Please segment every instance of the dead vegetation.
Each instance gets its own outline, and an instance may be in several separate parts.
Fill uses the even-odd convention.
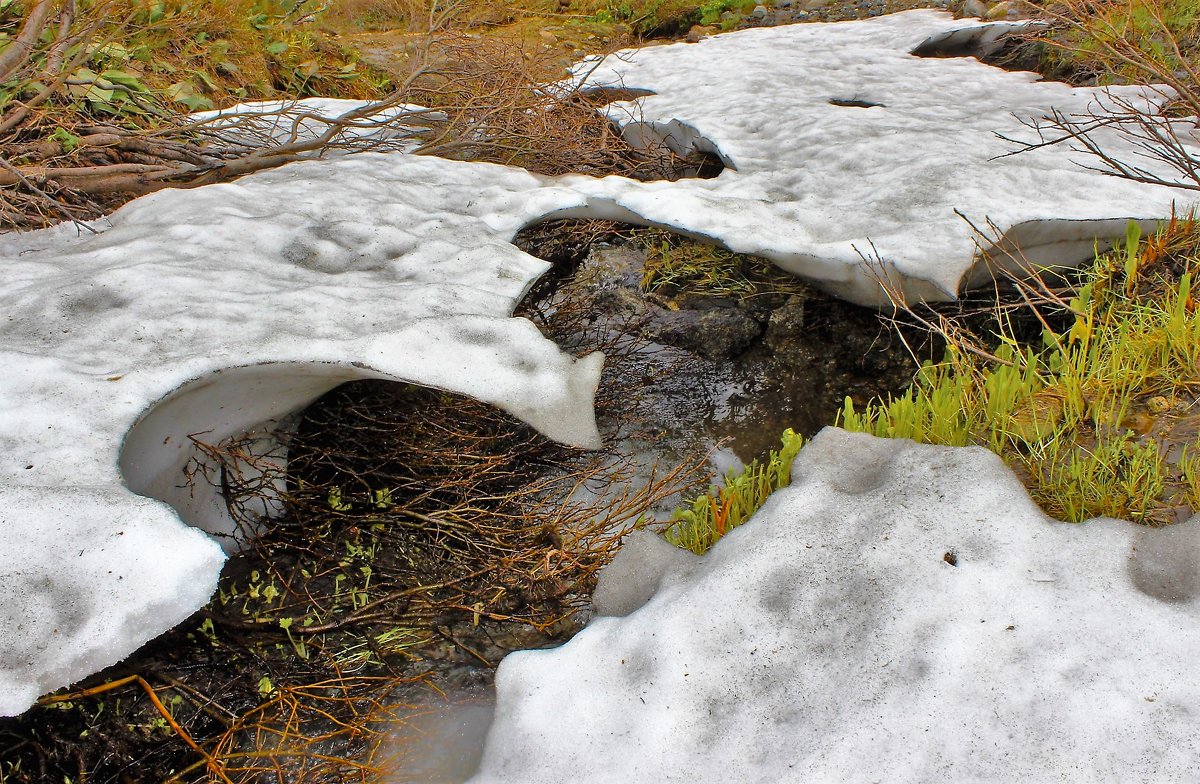
[[[217,596],[204,611],[118,666],[67,692],[46,699],[17,722],[0,727],[5,781],[119,781],[130,771],[159,772],[165,781],[354,781],[370,780],[375,742],[396,705],[388,696],[401,684],[426,681],[436,690],[445,661],[491,669],[508,649],[549,644],[576,631],[598,569],[613,555],[623,533],[646,522],[647,509],[694,483],[697,463],[680,464],[647,485],[630,485],[628,468],[617,455],[583,452],[553,443],[519,421],[484,404],[426,388],[380,382],[358,382],[337,388],[308,409],[287,444],[287,469],[243,439],[209,446],[208,455],[221,456],[231,507],[259,529],[258,537],[226,567]],[[264,499],[272,481],[239,481],[249,461],[287,488],[282,498]],[[264,523],[253,514],[265,501],[283,506],[283,515]],[[609,394],[600,405],[617,405],[623,396]]]
[[[578,83],[542,86],[565,77],[557,58],[522,43],[456,32],[448,21],[458,7],[429,12],[425,31],[409,42],[401,71],[386,76],[370,71],[311,29],[320,4],[266,0],[216,3],[228,20],[186,3],[144,5],[117,0],[39,0],[0,7],[0,32],[13,42],[0,51],[0,230],[35,228],[66,220],[84,224],[133,197],[167,187],[197,187],[311,157],[403,147],[414,152],[517,165],[543,173],[621,174],[646,179],[675,178],[679,161],[667,148],[635,149],[625,142]],[[243,114],[198,120],[189,111],[224,107],[243,98],[277,98],[280,102]],[[325,111],[291,102],[313,94],[358,98],[363,102],[348,111]],[[254,44],[262,57],[237,56],[238,48]],[[246,17],[259,37],[245,40]],[[253,76],[248,87],[231,87],[231,82]]]

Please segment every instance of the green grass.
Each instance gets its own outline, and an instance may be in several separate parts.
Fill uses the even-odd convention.
[[[703,243],[669,232],[651,229],[636,233],[632,239],[647,252],[641,286],[643,291],[670,296],[684,293],[695,296],[709,296],[742,299],[766,292],[776,293],[799,292],[804,288],[796,278],[781,271],[769,261],[760,257],[735,253],[720,247]]]
[[[1032,497],[1052,516],[1072,522],[1108,515],[1154,526],[1179,521],[1200,510],[1200,295],[1194,283],[1200,264],[1200,225],[1189,219],[1172,221],[1153,237],[1141,239],[1133,223],[1125,244],[1097,258],[1069,306],[1075,320],[1061,333],[1046,330],[1040,347],[1023,346],[1003,334],[991,360],[951,345],[941,363],[926,363],[904,394],[871,402],[859,411],[848,398],[837,423],[848,430],[949,446],[981,445],[1002,456],[1026,484]],[[676,511],[664,535],[673,544],[702,555],[724,534],[748,520],[774,490],[787,485],[792,462],[804,440],[790,430],[784,433],[781,449],[762,462],[757,461]]]
[[[1200,313],[1194,293],[1194,274],[1200,266],[1200,234],[1192,220],[1175,221],[1154,237],[1140,243],[1134,226],[1126,245],[1100,257],[1070,305],[1075,321],[1063,335],[1046,330],[1041,349],[1022,347],[1009,337],[1002,337],[993,362],[951,346],[942,362],[925,364],[911,387],[898,397],[872,402],[860,411],[847,399],[839,424],[850,430],[944,445],[980,444],[1001,455],[1025,481],[1034,499],[1051,515],[1073,522],[1107,514],[1153,525],[1173,522],[1200,508],[1197,462],[1200,446],[1194,414],[1200,381]]]
[[[1041,36],[1047,45],[1045,55],[1049,72],[1091,74],[1102,84],[1158,82],[1175,77],[1194,86],[1194,73],[1200,50],[1200,0],[1117,0],[1099,3],[1088,0],[1062,0],[1047,9],[1053,23]]]
[[[789,484],[791,463],[804,444],[804,438],[788,428],[781,437],[781,449],[770,453],[765,461],[754,460],[741,472],[728,471],[723,486],[712,485],[708,492],[697,497],[688,505],[676,510],[664,536],[671,543],[700,555],[708,551],[722,536],[748,520],[775,490]]]

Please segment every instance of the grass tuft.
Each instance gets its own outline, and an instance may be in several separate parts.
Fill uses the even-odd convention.
[[[1065,304],[1075,318],[1067,331],[1045,330],[1041,348],[1025,347],[1005,334],[991,361],[951,345],[940,363],[925,363],[912,386],[901,396],[872,402],[859,411],[848,399],[839,423],[850,430],[944,445],[982,445],[1001,455],[1025,481],[1033,497],[1049,514],[1075,523],[1096,516],[1113,516],[1156,525],[1178,522],[1200,508],[1196,458],[1200,445],[1198,394],[1200,387],[1200,320],[1193,282],[1200,265],[1200,230],[1190,218],[1173,220],[1152,237],[1142,240],[1134,223],[1124,244],[1098,258],[1075,297]]]
[[[789,484],[791,464],[806,440],[789,428],[782,434],[780,450],[771,451],[765,461],[753,460],[742,472],[728,471],[723,486],[712,485],[708,492],[697,497],[688,505],[676,510],[664,536],[670,543],[702,556],[725,534],[749,520],[775,490]]]

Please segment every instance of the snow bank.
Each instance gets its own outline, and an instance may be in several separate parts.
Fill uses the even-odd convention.
[[[561,441],[590,446],[598,441],[591,408],[601,357],[569,358],[510,311],[545,266],[508,242],[521,227],[548,217],[605,217],[661,225],[720,240],[735,250],[760,254],[848,299],[878,303],[879,287],[861,256],[877,253],[908,294],[945,299],[978,276],[971,233],[956,208],[981,226],[992,220],[1039,258],[1089,251],[1096,235],[1123,235],[1126,217],[1163,218],[1178,194],[1086,173],[1063,147],[995,160],[1010,148],[993,135],[1021,129],[1017,118],[1084,109],[1096,94],[993,69],[972,60],[928,60],[908,54],[923,42],[962,25],[943,13],[915,12],[857,23],[754,30],[688,45],[653,48],[600,68],[600,74],[648,89],[636,133],[678,136],[677,147],[712,150],[736,167],[711,180],[641,183],[619,178],[541,177],[507,167],[373,153],[302,162],[227,184],[146,196],[117,211],[94,237],[68,226],[0,239],[0,565],[0,714],[19,713],[38,696],[119,659],[196,610],[215,585],[222,558],[221,547],[186,524],[228,538],[233,528],[217,488],[185,482],[202,457],[192,439],[213,445],[248,432],[265,432],[333,386],[357,378],[399,379],[439,387],[498,405]],[[304,106],[334,113],[346,105],[320,101]]]
[[[802,451],[793,468],[793,483],[689,570],[671,565],[653,598],[627,618],[600,617],[562,648],[511,654],[497,671],[498,706],[480,772],[471,782],[662,782],[1179,781],[1193,777],[1200,744],[1194,735],[1200,688],[1193,671],[1200,634],[1200,520],[1160,532],[1113,520],[1095,520],[1080,526],[1053,522],[1040,512],[998,457],[982,449],[923,446],[827,429]]]
[[[583,197],[546,190],[542,180],[520,170],[423,158],[366,154],[297,164],[224,185],[161,193],[135,201],[113,215],[100,235],[78,235],[72,226],[0,238],[0,362],[0,593],[0,714],[19,713],[38,696],[117,661],[201,607],[214,590],[223,558],[219,545],[185,523],[228,537],[234,529],[218,490],[203,482],[188,487],[185,471],[203,461],[191,438],[211,444],[270,426],[343,381],[362,378],[401,379],[459,392],[502,407],[563,442],[597,445],[592,403],[602,357],[573,360],[544,338],[530,322],[509,317],[516,302],[548,265],[518,251],[508,240],[514,232],[546,211]]]
[[[932,59],[909,54],[920,47],[938,51],[975,37],[982,49],[991,44],[994,31],[1008,31],[1014,23],[975,24],[937,11],[914,11],[851,23],[813,24],[753,29],[700,41],[620,53],[576,68],[592,82],[654,93],[636,101],[613,104],[608,111],[633,137],[662,136],[679,147],[716,148],[730,169],[714,180],[681,182],[613,193],[614,203],[657,223],[716,238],[735,251],[758,254],[844,298],[869,305],[880,304],[879,267],[911,298],[952,299],[964,285],[981,285],[991,274],[978,260],[977,241],[993,251],[996,266],[1015,267],[1010,240],[1017,240],[1033,264],[1076,263],[1091,256],[1095,238],[1121,238],[1128,219],[1162,218],[1196,200],[1196,194],[1117,180],[1083,168],[1097,162],[1064,146],[1004,158],[1017,147],[1003,136],[1036,141],[1036,135],[1022,122],[1047,116],[1052,105],[1065,114],[1083,113],[1107,100],[1103,91],[1038,81],[1036,74],[1006,72],[969,57]],[[1110,149],[1153,170],[1155,165],[1114,134],[1101,134]],[[968,221],[991,236],[977,238]],[[1122,97],[1134,97],[1138,91],[1120,87]]]

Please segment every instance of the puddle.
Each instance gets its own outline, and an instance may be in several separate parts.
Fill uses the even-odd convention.
[[[382,746],[387,749],[386,754],[376,758],[375,764],[380,771],[377,784],[461,784],[476,773],[481,762],[485,738],[493,719],[495,704],[494,689],[480,686],[447,693],[446,697],[421,708],[396,710],[393,726]]]
[[[566,350],[576,354],[603,348],[617,335],[637,347],[606,367],[601,386],[627,387],[626,413],[642,425],[641,438],[664,459],[723,444],[726,463],[752,460],[776,445],[785,427],[810,436],[834,421],[847,395],[860,405],[873,397],[904,389],[916,366],[902,340],[870,310],[839,301],[760,260],[717,250],[719,258],[705,259],[706,246],[674,234],[641,227],[595,221],[556,221],[524,230],[515,240],[519,247],[556,265],[548,280],[532,292],[519,310]],[[662,272],[660,251],[685,262]],[[705,276],[710,268],[720,268],[721,281]],[[910,345],[921,348],[921,335],[907,335]]]

